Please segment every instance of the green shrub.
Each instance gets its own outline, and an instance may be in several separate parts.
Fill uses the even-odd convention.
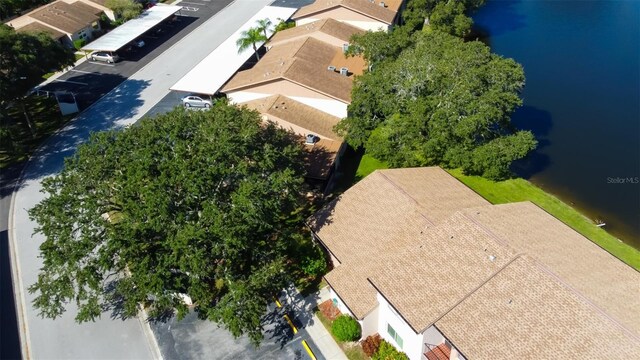
[[[409,360],[408,356],[404,353],[399,351],[392,345],[388,341],[382,340],[379,347],[377,352],[370,358],[373,360]]]
[[[295,22],[293,21],[287,21],[281,20],[275,27],[275,32],[276,32],[284,30],[295,27]]]
[[[77,50],[80,50],[86,43],[87,42],[83,39],[78,39],[73,41],[74,48]]]
[[[378,350],[382,341],[382,340],[379,334],[375,334],[375,335],[368,336],[366,339],[362,341],[361,345],[364,352],[367,356],[372,357]]]
[[[339,340],[344,342],[349,341],[355,341],[359,339],[361,334],[361,331],[359,323],[351,317],[345,314],[338,316],[331,326],[331,331],[334,336]]]

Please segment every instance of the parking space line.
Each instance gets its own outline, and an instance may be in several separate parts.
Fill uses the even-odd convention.
[[[81,70],[71,69],[70,71],[76,72],[89,74],[93,74],[94,72],[83,71]]]
[[[52,81],[55,82],[64,82],[76,84],[85,86],[89,85],[86,83],[79,82],[67,80],[56,79]]]
[[[105,66],[114,67],[115,65],[103,63],[95,61],[90,61],[92,60],[88,61],[89,63],[97,65]]]
[[[283,315],[283,316],[292,329],[295,335],[296,333],[297,335],[298,330],[291,320],[287,314]]]
[[[317,359],[313,352],[310,348],[306,340],[302,340],[302,344],[305,349],[312,360],[317,360]]]

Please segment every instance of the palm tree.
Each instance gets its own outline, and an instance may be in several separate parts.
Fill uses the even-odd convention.
[[[238,53],[240,53],[251,46],[253,47],[255,53],[258,61],[260,59],[257,48],[255,43],[266,41],[267,37],[262,33],[260,28],[251,28],[241,33],[241,37],[237,40],[236,44],[238,47]]]
[[[257,20],[257,28],[261,31],[262,31],[266,39],[267,37],[268,39],[267,32],[267,31],[272,24],[271,20],[268,18],[263,19]]]

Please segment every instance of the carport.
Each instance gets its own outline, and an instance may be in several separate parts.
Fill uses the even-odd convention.
[[[130,20],[94,41],[81,48],[84,52],[96,50],[110,52],[114,52],[125,46],[131,42],[168,18],[179,12],[182,8],[181,6],[165,5],[156,5],[142,13],[138,18]]]
[[[241,36],[242,32],[256,26],[257,20],[268,18],[275,25],[282,19],[287,20],[298,9],[272,6],[266,6],[244,24],[174,85],[170,89],[174,91],[185,92],[214,96],[218,91],[254,53],[251,47],[238,54],[238,49],[236,42]],[[268,37],[273,36],[273,28],[267,32]],[[264,43],[256,43],[256,47],[260,48]]]

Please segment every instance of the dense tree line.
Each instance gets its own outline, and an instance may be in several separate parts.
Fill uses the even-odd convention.
[[[30,215],[39,225],[36,230],[47,237],[41,247],[44,264],[37,281],[29,290],[38,294],[34,303],[43,316],[55,318],[64,312],[68,302],[75,302],[79,308],[76,320],[87,321],[98,317],[106,307],[120,306],[125,316],[136,316],[139,304],[146,305],[152,317],[175,311],[182,317],[188,310],[181,294],[187,294],[193,301],[195,310],[201,318],[214,321],[224,326],[237,336],[247,334],[256,344],[262,337],[262,320],[268,304],[287,283],[296,259],[290,256],[301,242],[302,213],[303,149],[293,134],[271,124],[263,125],[259,113],[218,102],[210,111],[196,112],[181,109],[153,118],[145,119],[135,126],[122,130],[97,133],[67,161],[61,173],[42,182],[47,198],[30,210]]]
[[[5,19],[16,15],[20,15],[24,11],[32,9],[42,5],[50,3],[53,0],[0,0],[0,19]]]
[[[527,155],[537,144],[531,132],[515,130],[510,121],[511,113],[523,103],[519,95],[525,83],[523,68],[511,59],[506,59],[492,53],[488,47],[479,41],[465,41],[460,37],[466,34],[453,18],[445,28],[436,25],[443,13],[437,13],[440,7],[455,6],[464,2],[415,0],[409,3],[406,24],[388,33],[380,32],[357,35],[352,38],[351,53],[361,53],[370,64],[370,71],[356,79],[347,118],[339,124],[337,129],[351,146],[365,148],[368,153],[394,167],[437,165],[453,168],[461,167],[466,173],[478,174],[497,180],[509,176],[509,168],[512,162]],[[481,1],[467,1],[461,10],[481,4]],[[421,25],[427,23],[422,16],[429,17],[430,27],[423,29]]]
[[[54,40],[46,33],[29,34],[17,32],[8,25],[0,24],[0,150],[10,151],[13,143],[16,139],[12,139],[9,129],[13,121],[9,121],[8,108],[11,104],[23,107],[23,111],[26,115],[22,99],[31,88],[42,82],[44,74],[56,71],[73,64],[75,59],[73,53]],[[25,114],[26,121],[33,134],[33,126]]]

